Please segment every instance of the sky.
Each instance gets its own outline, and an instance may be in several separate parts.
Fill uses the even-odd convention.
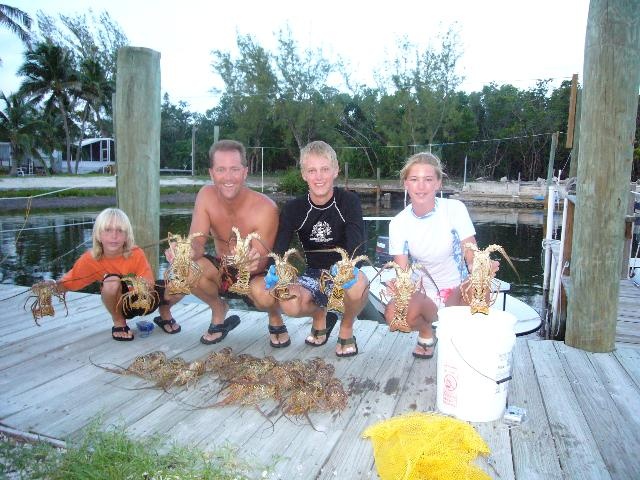
[[[161,52],[161,91],[169,94],[171,102],[186,101],[190,110],[202,113],[216,106],[219,97],[210,90],[223,85],[211,67],[212,50],[228,51],[235,56],[237,34],[250,35],[265,49],[276,52],[276,32],[288,27],[301,48],[321,49],[325,57],[331,61],[344,60],[356,83],[375,86],[373,73],[393,57],[398,39],[405,36],[414,44],[423,47],[436,44],[437,35],[452,26],[459,32],[461,56],[458,71],[465,79],[460,88],[468,92],[481,90],[488,83],[511,84],[521,89],[532,87],[537,79],[552,78],[554,87],[577,72],[581,79],[589,0],[443,0],[436,2],[429,0],[360,1],[334,0],[313,3],[296,0],[258,0],[206,1],[185,0],[170,3],[163,0],[7,0],[6,4],[14,6],[26,12],[35,20],[39,9],[51,16],[86,14],[91,7],[96,14],[106,9],[128,37],[131,46],[149,48]],[[14,34],[1,27],[0,32],[0,90],[7,94],[17,90],[21,79],[15,74],[23,60],[24,47]]]

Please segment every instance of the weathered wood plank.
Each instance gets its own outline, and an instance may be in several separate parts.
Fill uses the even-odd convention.
[[[636,348],[633,348],[627,345],[622,345],[618,344],[617,348],[614,352],[615,356],[624,368],[637,387],[640,388],[640,350]]]
[[[637,436],[640,436],[640,418],[637,414],[640,410],[640,387],[629,374],[629,372],[624,368],[615,354],[597,354],[590,357],[591,362],[601,381],[620,413],[621,418],[630,425],[631,432]]]
[[[266,313],[237,311],[242,323],[220,344],[205,346],[198,341],[210,322],[210,311],[204,303],[181,303],[172,310],[183,330],[177,335],[167,335],[156,328],[151,336],[130,342],[113,342],[109,335],[110,323],[97,295],[80,294],[70,302],[70,318],[46,318],[42,328],[34,326],[30,312],[18,309],[11,322],[0,323],[0,417],[7,426],[63,439],[76,435],[99,413],[106,422],[128,425],[133,435],[160,434],[170,442],[195,444],[208,450],[227,443],[239,447],[240,456],[257,465],[276,465],[268,478],[376,478],[370,442],[359,437],[368,424],[409,411],[431,411],[436,407],[436,359],[424,361],[411,357],[416,335],[390,334],[386,326],[360,320],[355,327],[361,354],[350,359],[337,359],[334,355],[336,331],[326,345],[316,349],[303,344],[311,319],[286,319],[293,344],[285,349],[271,349],[268,342]],[[618,344],[614,354],[577,354],[578,361],[551,342],[519,339],[514,354],[514,379],[510,386],[509,402],[526,408],[528,417],[523,425],[508,430],[500,421],[474,425],[493,450],[492,458],[477,463],[494,478],[623,478],[636,465],[635,454],[628,451],[638,442],[639,422],[635,414],[640,407],[640,345]],[[352,390],[348,408],[342,415],[311,414],[316,431],[304,421],[282,418],[276,405],[265,405],[264,416],[255,409],[234,407],[196,408],[217,401],[218,382],[208,378],[189,390],[172,389],[167,393],[152,389],[141,379],[112,374],[89,363],[128,365],[136,356],[156,350],[191,361],[226,347],[257,356],[274,355],[278,360],[319,356],[336,365],[336,375]],[[634,327],[640,329],[640,319],[630,306],[625,322],[631,341],[638,338]],[[622,434],[636,435],[626,448],[607,445],[604,461],[599,449],[602,441],[616,442]],[[16,335],[12,344],[3,343],[7,329]],[[621,427],[611,416],[616,413],[629,424]],[[615,450],[621,457],[612,463],[609,458]],[[0,284],[0,299],[7,295],[8,290]],[[602,405],[611,410],[603,416]],[[599,425],[613,420],[613,426]]]
[[[589,353],[570,347],[558,342],[555,346],[565,370],[567,377],[603,459],[612,477],[621,478],[636,479],[640,471],[640,458],[637,454],[640,450],[640,442],[637,437],[635,423],[627,421],[620,413],[592,363],[594,357],[610,355],[606,354]]]
[[[529,343],[539,340],[517,339],[513,354],[513,379],[509,387],[508,404],[524,408],[526,412],[526,419],[521,425],[512,427],[510,431],[514,464],[515,478],[525,480],[536,480],[559,479],[563,478],[556,450],[542,396],[529,350]]]
[[[32,430],[43,423],[56,434],[70,434],[82,428],[98,413],[111,420],[124,422],[141,409],[128,410],[119,408],[125,405],[129,406],[133,400],[138,400],[138,407],[143,406],[150,411],[167,402],[170,396],[152,389],[145,381],[132,377],[122,377],[94,367],[96,373],[89,386],[81,386],[71,391],[67,390],[65,384],[61,383],[62,390],[55,396],[46,400],[35,402],[30,411],[22,411],[6,419],[13,424],[19,424],[27,419]],[[157,350],[165,351],[170,358],[184,348],[182,342],[201,348],[201,357],[206,355],[207,347],[199,343],[199,336],[203,333],[200,326],[203,322],[188,322],[183,322],[184,330],[176,335],[170,335],[159,332],[142,339],[136,339],[140,344],[148,343],[144,351],[132,349],[134,342],[106,342],[92,350],[86,352],[85,364],[89,355],[102,359],[112,364],[125,366],[129,364],[135,356]],[[202,319],[209,320],[209,312],[206,306],[199,305]],[[185,328],[189,323],[198,324],[196,328]],[[55,420],[51,421],[49,415],[55,413]],[[251,323],[247,323],[243,328],[249,328]],[[170,348],[167,344],[173,344],[175,348]],[[191,340],[184,341],[190,334]],[[106,408],[107,404],[114,408]],[[62,362],[63,366],[69,362]]]
[[[360,354],[355,357],[340,359],[334,357],[329,359],[336,367],[335,376],[340,379],[349,391],[349,402],[346,410],[338,414],[332,413],[313,414],[309,417],[313,423],[313,428],[303,419],[296,425],[284,423],[285,419],[278,419],[274,433],[268,436],[269,441],[282,446],[282,457],[276,466],[275,473],[283,478],[315,478],[318,472],[324,471],[324,465],[331,454],[336,443],[350,424],[354,416],[359,414],[368,415],[369,408],[362,403],[365,394],[372,389],[379,393],[385,389],[389,392],[388,378],[381,378],[377,373],[384,358],[395,341],[392,335],[388,335],[388,328],[368,321],[365,329],[359,329],[357,336]],[[253,451],[258,459],[266,461],[267,457],[263,456],[260,439],[253,437],[243,443],[242,450]],[[369,452],[367,461],[370,465],[373,460]],[[367,377],[362,379],[362,372],[367,372]]]
[[[427,412],[436,410],[437,351],[436,346],[436,353],[432,359],[414,359],[395,408],[394,415],[398,415],[412,411],[416,411]],[[402,354],[406,355],[410,355],[413,350],[417,335],[413,334],[409,342],[402,342],[401,346],[408,343],[408,350]]]
[[[393,415],[401,390],[407,379],[414,358],[406,353],[410,352],[411,344],[408,337],[396,335],[392,348],[384,348],[384,344],[380,345],[383,356],[380,360],[380,368],[376,371],[367,371],[371,379],[379,383],[385,389],[381,392],[372,389],[365,392],[358,410],[352,417],[333,449],[322,470],[318,475],[317,479],[350,478],[365,478],[373,468],[373,449],[370,441],[362,438],[363,431],[372,424],[388,419]],[[388,388],[392,384],[394,388]]]
[[[554,346],[555,342],[549,341],[529,342],[529,348],[534,367],[536,371],[542,395],[547,406],[546,410],[562,469],[567,477],[574,479],[606,479],[611,478],[584,415]]]

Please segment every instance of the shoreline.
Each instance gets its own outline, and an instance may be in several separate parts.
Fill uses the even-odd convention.
[[[76,188],[85,190],[102,189],[103,195],[87,196],[67,196],[63,197],[47,196],[31,197],[30,209],[41,210],[106,207],[115,205],[115,177],[111,176],[97,177],[40,177],[0,178],[0,198],[3,190],[50,190]],[[451,198],[460,200],[468,206],[478,206],[508,208],[544,209],[545,203],[541,198],[539,182],[469,182],[463,189],[453,181],[447,187]],[[262,179],[258,177],[247,177],[247,186],[256,190],[264,189],[264,193],[278,203],[293,196],[277,191],[277,179],[272,177]],[[375,182],[367,179],[349,179],[349,190],[358,190],[363,202],[375,203]],[[161,187],[200,187],[211,183],[208,179],[187,177],[160,178]],[[160,194],[161,205],[193,204],[196,197],[196,191]],[[0,212],[12,212],[25,210],[29,202],[28,198],[8,198],[0,200]],[[390,192],[392,204],[402,204],[402,189],[397,180],[382,180],[381,185]],[[104,188],[114,188],[114,195],[104,195]],[[335,184],[340,187],[344,187],[344,179],[340,178]]]
[[[31,198],[30,210],[83,209],[93,207],[105,208],[116,204],[116,195],[98,195],[97,196],[63,197],[39,197]],[[540,210],[544,209],[545,204],[543,200],[538,200],[528,197],[499,196],[490,194],[476,195],[466,195],[462,192],[449,197],[462,201],[466,206],[529,209]],[[160,195],[160,205],[193,205],[197,194],[190,192]],[[25,198],[14,199],[6,198],[0,204],[0,212],[8,213],[27,210],[29,199]],[[265,194],[277,203],[285,201],[295,196],[279,192],[266,192]],[[375,203],[375,195],[367,194],[360,194],[364,203]]]

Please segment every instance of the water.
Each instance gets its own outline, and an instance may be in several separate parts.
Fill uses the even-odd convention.
[[[0,283],[28,286],[42,279],[58,278],[71,267],[76,258],[91,245],[91,232],[94,218],[101,209],[76,211],[72,213],[39,213],[30,215],[26,224],[23,215],[0,215]],[[541,247],[544,218],[542,211],[530,211],[507,209],[470,208],[470,213],[476,227],[478,244],[483,248],[492,243],[503,246],[517,270],[517,275],[503,259],[498,277],[512,284],[511,294],[540,310],[542,306],[542,276]],[[187,234],[191,220],[191,208],[173,208],[163,210],[160,221],[161,236],[166,236],[167,232]],[[388,235],[388,221],[371,221],[366,223],[370,258],[374,258],[375,241],[378,235]],[[365,207],[365,215],[392,216],[397,210],[374,212]],[[161,246],[160,251],[161,272],[167,267]],[[89,291],[97,292],[95,288]]]

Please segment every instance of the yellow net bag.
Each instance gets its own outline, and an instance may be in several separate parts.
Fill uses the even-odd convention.
[[[491,452],[483,439],[468,423],[449,417],[433,413],[410,413],[383,421],[368,428],[363,433],[363,438],[370,438],[373,444],[375,462],[379,477],[383,480],[450,480],[454,479],[481,480],[492,478],[488,474],[470,462],[479,455],[487,455]]]

